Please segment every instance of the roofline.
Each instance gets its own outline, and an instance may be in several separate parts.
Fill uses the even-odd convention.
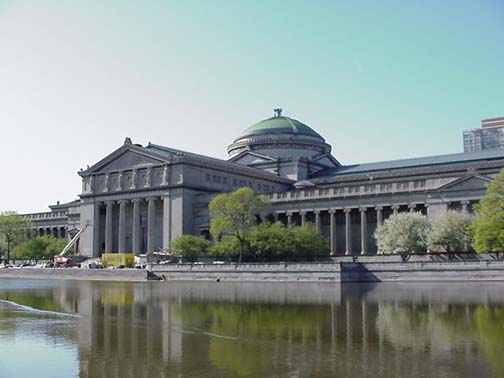
[[[345,176],[356,174],[362,174],[374,172],[389,172],[393,171],[413,169],[432,166],[433,167],[464,164],[485,161],[504,160],[504,149],[500,148],[495,148],[487,151],[501,151],[503,155],[497,156],[486,156],[480,151],[468,153],[457,153],[440,155],[426,156],[422,157],[392,160],[348,165],[344,165],[340,167],[341,171],[340,173],[335,172],[333,173],[329,173],[324,176],[324,172],[317,173],[314,178]],[[407,162],[411,160],[411,165],[406,165],[387,168],[383,168],[359,170],[349,172],[345,172],[344,168],[351,168],[366,164],[384,164],[389,163],[400,162],[403,161]],[[414,160],[422,159],[455,157],[462,155],[480,155],[482,156],[460,161],[448,161],[437,163],[427,163],[413,164]]]

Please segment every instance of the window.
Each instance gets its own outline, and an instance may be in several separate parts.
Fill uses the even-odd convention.
[[[208,183],[211,179],[211,175],[207,173],[206,176],[206,180]]]

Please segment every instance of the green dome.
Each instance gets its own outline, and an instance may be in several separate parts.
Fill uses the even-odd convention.
[[[244,131],[243,136],[247,136],[263,134],[274,133],[289,133],[307,135],[316,137],[324,139],[320,135],[307,125],[297,120],[288,117],[282,116],[276,116],[271,118],[264,120],[251,126]]]

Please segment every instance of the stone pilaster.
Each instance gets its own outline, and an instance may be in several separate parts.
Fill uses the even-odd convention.
[[[336,249],[337,249],[336,218],[336,211],[335,209],[331,209],[329,210],[330,220],[330,241],[331,255],[336,255],[337,253]]]
[[[360,211],[361,219],[361,255],[365,255],[368,253],[367,232],[367,215],[366,213],[367,209],[365,208],[360,208],[359,211]]]
[[[321,234],[322,230],[321,223],[321,217],[320,210],[316,210],[314,211],[315,215],[315,222],[318,233]]]
[[[352,247],[351,228],[351,208],[346,208],[344,209],[345,217],[345,254],[347,255],[351,255],[352,251]]]
[[[118,252],[121,253],[126,253],[126,202],[125,200],[121,200],[120,202],[119,200],[119,217],[118,248]]]
[[[392,206],[393,214],[394,215],[398,214],[399,207],[398,205],[394,205]]]
[[[133,199],[133,217],[132,221],[133,225],[132,230],[132,244],[133,254],[137,257],[140,253],[141,230],[140,225],[140,199]]]
[[[306,221],[306,211],[302,211],[300,212],[301,220],[301,224],[302,226],[305,225]]]
[[[377,226],[383,224],[383,207],[381,206],[376,206],[375,209],[376,209],[377,219]]]
[[[147,234],[148,232],[147,239],[147,252],[149,253],[154,252],[155,244],[155,198],[151,197],[149,198],[148,199],[148,221]]]
[[[111,253],[112,251],[113,235],[112,225],[113,209],[113,203],[111,202],[107,202],[106,205],[106,211],[105,232],[105,253]]]

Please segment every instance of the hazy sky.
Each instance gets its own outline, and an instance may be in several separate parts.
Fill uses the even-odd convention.
[[[300,120],[315,128],[332,145],[335,157],[343,164],[462,152],[462,130],[478,127],[482,118],[504,116],[504,0],[346,1],[247,1],[92,0],[46,1],[0,0],[0,159],[1,165],[0,210],[41,211],[57,201],[76,199],[82,186],[77,171],[91,165],[121,145],[127,135],[136,143],[152,142],[226,159],[226,148],[247,126],[271,116],[274,107],[283,107],[284,114]]]

